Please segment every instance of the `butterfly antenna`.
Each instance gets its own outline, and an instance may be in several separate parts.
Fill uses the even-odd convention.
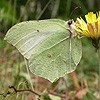
[[[81,7],[75,7],[75,8],[71,13],[69,17],[70,18],[74,13],[77,9],[81,9]]]

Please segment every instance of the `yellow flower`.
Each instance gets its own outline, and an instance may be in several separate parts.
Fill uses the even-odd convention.
[[[76,23],[76,30],[84,35],[93,39],[98,39],[100,36],[100,10],[99,12],[95,14],[92,12],[90,12],[86,15],[85,16],[86,21],[85,21],[80,17],[81,18],[77,18]]]

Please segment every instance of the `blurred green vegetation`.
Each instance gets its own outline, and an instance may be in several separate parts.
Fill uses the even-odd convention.
[[[16,49],[3,40],[4,37],[8,29],[15,24],[22,21],[31,20],[42,19],[57,18],[66,20],[71,19],[77,20],[75,19],[80,16],[84,16],[87,12],[91,11],[96,12],[100,10],[100,1],[98,0],[0,0],[0,94],[4,94],[0,96],[0,100],[6,100],[4,99],[11,100],[21,100],[35,100],[35,96],[29,93],[17,93],[19,94],[14,93],[9,95],[5,94],[9,91],[12,92],[8,87],[9,85],[13,85],[14,86],[18,89],[31,88],[31,86],[30,81],[32,81],[33,86],[35,90],[41,92],[45,91],[46,86],[42,84],[44,83],[42,82],[39,86],[39,80],[40,78],[34,75],[31,75],[32,80],[30,80],[24,61],[23,57],[19,53]],[[98,57],[97,53],[95,49],[92,45],[91,40],[83,38],[82,40],[83,46],[83,56],[81,61],[76,70],[80,86],[84,88],[88,87],[89,91],[89,93],[82,99],[85,100],[90,100],[90,99],[89,96],[92,98],[91,100],[96,100],[93,98],[97,98],[98,88],[98,62]],[[70,99],[68,100],[78,100],[74,98],[77,91],[74,87],[74,84],[69,75],[68,75],[64,77],[69,91],[69,95]],[[66,87],[62,84],[60,88],[56,91],[59,93],[63,93],[64,92]],[[43,99],[44,100],[51,100],[48,96]],[[52,87],[56,85],[58,82],[52,84]],[[54,100],[61,100],[58,98],[56,99],[51,99]],[[41,91],[40,87],[44,88]],[[50,96],[51,98],[55,98],[56,97]]]

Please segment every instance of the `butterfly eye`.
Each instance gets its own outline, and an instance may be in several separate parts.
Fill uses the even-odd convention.
[[[72,20],[69,20],[68,23],[69,27],[72,23]]]

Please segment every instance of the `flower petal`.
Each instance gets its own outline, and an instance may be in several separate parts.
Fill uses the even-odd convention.
[[[88,37],[90,37],[94,39],[95,37],[95,39],[100,37],[100,10],[98,13],[94,14],[93,12],[89,12],[89,13],[85,15],[86,21],[86,22],[80,17],[81,18],[77,18],[78,23],[77,21],[76,23],[76,27],[78,32],[80,32]]]
[[[90,12],[86,15],[85,16],[87,23],[93,23],[97,21],[96,14],[92,13],[94,12]]]

